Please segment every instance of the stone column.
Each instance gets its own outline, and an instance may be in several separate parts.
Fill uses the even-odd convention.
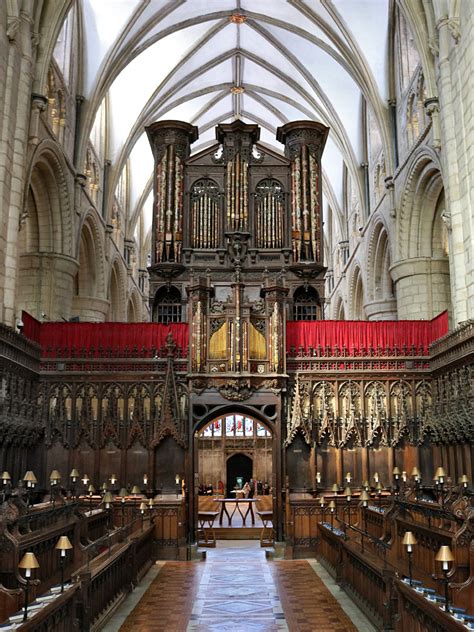
[[[473,219],[474,213],[474,190],[472,186],[472,166],[474,162],[473,126],[474,116],[471,105],[474,101],[474,86],[471,78],[474,73],[474,57],[472,53],[472,39],[474,35],[474,16],[471,3],[460,3],[460,21],[453,20],[446,15],[440,17],[437,23],[438,37],[438,46],[434,45],[433,51],[437,57],[437,83],[439,95],[439,115],[441,130],[441,148],[440,157],[443,167],[443,180],[445,188],[446,211],[450,219],[450,258],[453,318],[455,324],[468,319],[474,312]],[[438,115],[436,102],[427,102],[432,118]]]
[[[389,269],[396,288],[398,319],[431,319],[445,309],[446,304],[449,304],[449,265],[446,259],[432,259],[428,257],[419,257],[397,262]]]
[[[323,258],[321,159],[329,129],[320,123],[311,121],[295,121],[278,128],[277,133],[277,139],[285,145],[285,155],[291,162],[291,215],[293,262],[313,262],[322,264]]]
[[[15,318],[15,291],[18,262],[18,240],[19,220],[21,216],[25,183],[26,163],[28,155],[28,138],[31,107],[32,66],[37,42],[34,37],[32,21],[26,10],[15,13],[15,3],[7,3],[7,8],[2,10],[1,15],[6,21],[0,30],[0,63],[5,71],[0,88],[0,112],[4,113],[0,130],[0,317],[3,322],[13,325]]]

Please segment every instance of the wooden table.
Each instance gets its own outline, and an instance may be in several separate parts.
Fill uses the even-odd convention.
[[[213,501],[221,504],[219,519],[219,526],[222,526],[224,513],[228,519],[228,526],[231,526],[232,522],[232,518],[237,510],[242,518],[243,526],[245,526],[247,516],[250,512],[252,526],[255,526],[255,518],[253,506],[257,501],[257,499],[245,498],[238,499],[228,498],[218,498]],[[228,507],[229,504],[235,504],[232,513],[229,514]],[[247,510],[242,514],[241,505],[247,504]]]

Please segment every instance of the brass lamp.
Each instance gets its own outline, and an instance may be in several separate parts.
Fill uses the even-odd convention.
[[[368,502],[370,499],[370,497],[367,491],[365,490],[364,489],[361,493],[359,498],[362,503],[362,507],[365,508],[368,506]]]
[[[37,559],[33,552],[26,552],[20,562],[18,568],[25,570],[25,580],[26,578],[25,595],[24,610],[23,621],[26,621],[28,616],[28,605],[29,587],[29,583],[31,575],[33,569],[39,568],[39,564]]]
[[[34,488],[37,483],[38,482],[36,477],[33,472],[34,471],[27,471],[23,479],[26,484],[26,487],[31,489]]]
[[[409,583],[412,587],[412,564],[413,546],[417,544],[417,541],[412,531],[406,531],[401,544],[407,547],[408,561]]]
[[[373,476],[373,479],[375,484],[379,483],[379,476],[378,472],[375,472]]]
[[[368,492],[370,486],[369,481],[365,480],[362,482],[362,486],[364,490]]]
[[[61,579],[61,592],[65,591],[64,590],[64,568],[67,551],[72,549],[73,547],[68,537],[66,536],[61,536],[56,544],[55,548],[60,551],[60,557]]]
[[[329,508],[331,516],[331,530],[335,529],[334,528],[334,515],[336,508],[336,504],[334,500],[331,500],[329,504]]]
[[[421,478],[421,474],[418,468],[416,466],[412,468],[411,477],[417,482],[419,482]]]
[[[321,520],[324,521],[325,511],[325,500],[324,496],[320,496],[319,499],[319,503],[321,514]]]
[[[54,509],[55,503],[55,489],[59,484],[61,480],[61,475],[59,471],[57,470],[53,470],[50,475],[50,499]]]
[[[76,468],[73,468],[71,471],[69,476],[71,480],[71,494],[74,499],[76,488],[76,483],[79,478],[80,478],[80,474]]]
[[[92,484],[88,486],[89,500],[89,511],[92,512],[93,500],[93,496],[95,492],[95,489],[93,485]]]
[[[319,485],[321,484],[322,476],[321,478],[321,473],[318,471],[316,474],[316,481],[317,485]]]
[[[140,495],[141,493],[141,492],[140,488],[136,485],[134,485],[131,491],[131,494],[134,495]]]
[[[153,509],[154,505],[153,500],[151,497],[148,502],[148,507],[150,510]]]
[[[469,480],[466,474],[463,474],[459,479],[459,483],[466,490],[469,484]]]
[[[113,487],[117,481],[118,480],[116,475],[114,474],[112,474],[110,478],[110,482],[112,486]]]
[[[367,532],[367,509],[370,498],[369,493],[364,488],[359,497],[361,502],[363,516],[364,524],[364,532],[361,539],[362,548],[362,552],[364,552],[364,536]]]
[[[398,480],[400,477],[400,471],[398,467],[394,467],[392,471],[393,476],[395,480]]]
[[[454,562],[454,557],[450,547],[446,545],[441,545],[436,555],[435,560],[437,562],[442,562],[442,570],[444,576],[442,580],[445,586],[445,611],[449,611],[449,604],[448,587],[449,581],[447,576],[449,571],[449,564]]]
[[[444,467],[438,467],[436,470],[435,475],[435,479],[436,477],[441,485],[443,484],[446,477],[446,474],[444,469],[442,468]]]
[[[351,526],[351,502],[352,492],[350,486],[346,486],[344,490],[344,495],[346,499],[346,503],[347,503],[345,511],[347,512],[348,516],[348,521],[349,529]]]
[[[108,489],[107,483],[104,481],[101,486],[101,492],[106,493]]]
[[[4,471],[1,476],[2,478],[2,482],[3,486],[7,486],[11,481],[11,477],[8,471]]]
[[[122,527],[124,527],[125,519],[125,507],[126,497],[128,494],[128,492],[126,488],[121,488],[119,492],[119,496],[121,499],[121,507],[122,523]]]
[[[86,486],[88,485],[90,480],[87,474],[84,474],[84,477],[82,479],[82,483]]]
[[[335,493],[336,495],[339,491],[339,485],[336,483],[334,483],[331,488],[331,491]]]
[[[381,509],[382,498],[382,494],[383,486],[381,482],[378,482],[376,486],[376,491],[379,501],[379,506]]]
[[[57,470],[53,470],[50,475],[50,483],[53,487],[54,486],[58,485],[61,480],[61,475],[59,471]]]
[[[145,502],[141,502],[140,505],[141,523],[141,528],[143,532],[144,524],[144,515],[147,508],[147,506]]]
[[[106,509],[109,510],[112,502],[113,502],[113,498],[112,494],[108,491],[104,494],[103,500]]]
[[[345,479],[348,485],[349,483],[350,485],[352,478],[351,473],[349,472],[348,472],[345,477]]]

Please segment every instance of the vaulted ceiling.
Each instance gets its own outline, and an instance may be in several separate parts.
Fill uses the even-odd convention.
[[[323,160],[325,201],[336,211],[342,207],[344,162],[361,199],[363,185],[360,166],[364,161],[362,111],[364,98],[370,108],[384,148],[389,147],[388,108],[388,56],[389,0],[84,0],[80,3],[82,30],[85,47],[83,67],[83,92],[88,100],[88,126],[92,127],[98,107],[107,96],[111,124],[109,128],[109,153],[114,165],[115,182],[129,157],[133,204],[149,200],[153,162],[143,127],[159,119],[180,119],[198,126],[200,135],[192,150],[199,151],[215,142],[214,126],[218,123],[238,118],[261,125],[261,141],[281,152],[282,148],[275,138],[276,128],[291,120],[308,119],[321,121],[331,129]]]

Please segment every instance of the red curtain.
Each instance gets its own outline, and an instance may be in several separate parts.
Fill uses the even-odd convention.
[[[399,321],[291,321],[287,322],[286,335],[286,347],[290,354],[293,346],[297,354],[301,346],[306,352],[310,346],[314,349],[321,347],[345,349],[350,353],[354,350],[377,348],[388,349],[392,350],[396,348],[400,350],[404,347],[410,348],[413,346],[427,355],[430,342],[448,333],[448,321],[447,312],[444,312],[431,321],[417,321],[413,320]]]
[[[39,343],[40,339],[41,323],[32,316],[26,311],[22,311],[22,314],[21,318],[23,322],[24,326],[23,333],[26,337],[35,342]]]
[[[41,324],[40,331],[40,339],[43,355],[50,356],[60,355],[65,356],[70,355],[73,350],[75,355],[79,355],[84,348],[88,352],[93,349],[93,355],[98,357],[102,354],[98,350],[111,350],[115,353],[127,349],[130,353],[135,347],[139,354],[145,349],[145,355],[151,355],[153,350],[161,351],[166,344],[167,335],[171,333],[180,355],[187,355],[188,349],[188,323],[174,323],[169,325],[150,323],[65,323],[50,322]]]

